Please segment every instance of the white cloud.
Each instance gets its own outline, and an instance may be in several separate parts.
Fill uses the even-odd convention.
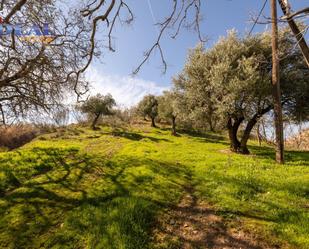
[[[98,93],[105,94],[110,93],[114,97],[116,101],[120,106],[129,107],[134,105],[138,103],[145,95],[150,94],[158,95],[169,88],[160,86],[156,82],[150,81],[135,77],[126,76],[110,75],[101,73],[94,67],[90,67],[87,72],[86,79],[90,82],[91,86],[90,94],[94,94]]]

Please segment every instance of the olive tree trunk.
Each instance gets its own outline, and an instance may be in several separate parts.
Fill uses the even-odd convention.
[[[172,119],[172,135],[175,136],[177,135],[176,128],[176,117],[173,116]]]
[[[260,133],[260,124],[258,124],[256,130],[256,136],[258,140],[259,146],[263,145],[262,144],[262,137]]]
[[[239,127],[244,120],[244,117],[236,118],[234,119],[230,117],[228,120],[227,126],[229,135],[230,143],[230,147],[231,151],[236,152],[238,152],[240,147],[240,143],[237,137],[237,134]]]
[[[247,143],[249,138],[250,138],[250,134],[253,128],[257,122],[257,118],[255,117],[254,117],[248,122],[243,134],[242,138],[241,139],[240,146],[238,152],[242,154],[250,154],[250,152],[247,147]]]
[[[151,127],[156,127],[155,121],[155,117],[151,117]]]
[[[96,114],[94,119],[91,125],[91,127],[94,131],[96,129],[96,125],[101,114]]]
[[[209,129],[212,133],[213,132],[215,131],[212,119],[212,117],[209,117],[208,120]]]
[[[243,135],[241,139],[240,145],[238,151],[238,152],[242,154],[250,154],[250,152],[247,147],[247,143],[250,137],[251,132],[254,127],[258,121],[261,117],[272,109],[272,106],[268,106],[267,108],[263,109],[253,116],[248,122],[244,131]]]

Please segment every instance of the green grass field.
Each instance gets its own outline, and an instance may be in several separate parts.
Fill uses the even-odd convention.
[[[219,214],[232,222],[240,219],[245,227],[263,236],[266,240],[289,243],[289,248],[309,248],[309,152],[288,152],[286,157],[287,163],[283,166],[274,164],[273,149],[266,147],[258,147],[252,142],[250,148],[252,156],[245,156],[229,153],[227,141],[219,135],[213,134],[198,135],[181,133],[178,137],[171,136],[170,131],[137,127],[126,130],[103,128],[97,131],[91,131],[85,128],[74,127],[51,134],[44,135],[16,151],[0,153],[0,248],[62,248],[146,249],[154,247],[151,237],[151,232],[157,218],[172,205],[177,203],[185,191],[186,186],[193,186],[194,194],[214,206]]]

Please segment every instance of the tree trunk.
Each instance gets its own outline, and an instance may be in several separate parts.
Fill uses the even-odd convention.
[[[250,154],[250,153],[247,147],[247,143],[249,138],[250,138],[250,134],[252,130],[258,121],[262,116],[268,112],[274,107],[271,106],[269,106],[264,109],[261,110],[257,113],[249,120],[247,124],[241,140],[240,145],[238,152],[242,154]]]
[[[213,132],[214,132],[213,116],[214,112],[214,111],[211,105],[209,105],[208,108],[208,119],[207,119],[210,131]],[[209,97],[210,99],[210,96]]]
[[[156,127],[155,120],[155,118],[153,117],[151,117],[151,127]]]
[[[262,138],[260,132],[260,125],[258,124],[256,131],[257,141],[258,139],[259,146],[261,146],[262,140]]]
[[[176,117],[173,116],[172,119],[172,135],[175,136],[177,135],[176,128]]]
[[[247,124],[246,128],[243,134],[240,144],[239,152],[242,154],[250,154],[250,153],[247,147],[247,143],[250,136],[250,134],[254,126],[257,122],[257,118],[255,115]]]
[[[297,41],[297,45],[298,44],[303,55],[306,63],[309,69],[309,48],[303,35],[296,23],[290,15],[291,14],[289,9],[287,5],[286,7],[285,1],[281,0],[279,0],[280,5],[282,10],[284,14],[287,18],[288,23]]]
[[[276,162],[282,164],[284,163],[284,146],[283,125],[282,108],[281,103],[281,99],[280,76],[280,72],[278,54],[279,47],[278,40],[278,34],[277,11],[277,0],[271,0],[271,4],[272,26],[272,81],[274,108],[275,131],[276,133]]]
[[[267,139],[267,135],[266,131],[265,124],[264,120],[262,118],[261,125],[262,123],[262,128],[264,139],[268,140]]]
[[[245,119],[243,117],[235,119],[234,124],[232,118],[229,118],[227,126],[229,134],[230,143],[230,147],[231,151],[235,152],[239,152],[238,151],[240,147],[240,143],[237,137],[237,133],[240,125],[243,121]]]
[[[100,114],[97,114],[94,119],[92,123],[91,127],[94,131],[96,129],[96,125],[98,120],[100,116]]]
[[[213,132],[214,132],[214,128],[212,120],[212,117],[210,117],[209,119],[208,117],[208,122],[210,131]]]

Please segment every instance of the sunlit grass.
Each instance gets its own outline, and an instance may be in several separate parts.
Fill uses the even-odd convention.
[[[127,130],[105,128],[95,131],[79,127],[72,128],[45,135],[16,151],[0,154],[0,248],[127,248],[138,249],[151,248],[151,230],[158,215],[172,204],[176,204],[183,193],[186,185],[193,185],[197,196],[210,202],[218,209],[218,213],[232,219],[239,217],[244,221],[246,226],[272,240],[287,241],[301,248],[309,248],[309,200],[309,152],[288,152],[286,166],[275,165],[273,161],[273,150],[267,147],[257,147],[253,142],[251,146],[252,156],[242,156],[229,153],[227,141],[217,134],[200,135],[183,133],[178,137],[171,136],[170,131],[140,127]]]

